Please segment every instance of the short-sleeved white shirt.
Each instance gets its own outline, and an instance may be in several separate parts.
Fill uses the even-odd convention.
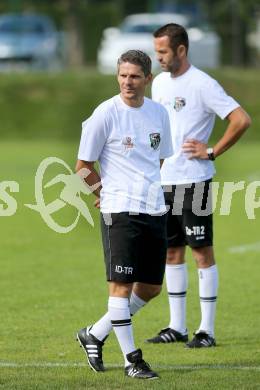
[[[194,139],[207,144],[215,122],[216,113],[222,120],[235,109],[240,106],[232,97],[228,96],[218,82],[202,71],[191,65],[190,68],[182,75],[175,78],[168,72],[161,73],[154,79],[152,87],[152,99],[164,105],[168,112],[170,120],[174,153],[170,158],[166,159],[161,170],[162,184],[183,184],[203,181],[212,178],[215,173],[215,169],[212,161],[199,159],[188,159],[188,156],[182,150],[182,146],[185,141],[189,139]]]
[[[170,125],[168,115],[164,107],[148,98],[144,98],[144,102],[141,107],[133,108],[124,103],[119,94],[98,106],[90,118],[83,122],[81,139],[78,156],[78,160],[89,161],[99,161],[102,186],[101,195],[101,212],[106,213],[131,212],[135,213],[160,214],[165,213],[165,205],[163,193],[160,183],[160,160],[173,155]]]

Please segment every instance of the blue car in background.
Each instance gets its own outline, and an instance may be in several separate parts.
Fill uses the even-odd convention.
[[[52,20],[45,15],[33,14],[4,14],[0,15],[0,70],[27,69],[37,69],[41,70],[56,69],[59,65],[60,60],[59,45],[59,35]]]

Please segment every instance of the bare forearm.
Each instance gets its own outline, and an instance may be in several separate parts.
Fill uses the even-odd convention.
[[[251,119],[250,118],[245,111],[241,108],[234,111],[236,112],[230,114],[228,118],[229,124],[223,136],[216,144],[213,149],[216,157],[220,155],[230,148],[231,146],[235,144],[244,133],[251,123]]]
[[[92,191],[98,198],[100,197],[101,185],[101,179],[98,173],[95,169],[94,166],[94,162],[87,162],[80,160],[78,160],[75,169],[77,173],[84,177],[84,180],[89,187],[95,189]],[[83,172],[83,175],[81,175],[81,172]]]
[[[230,148],[234,144],[237,142],[237,141],[251,124],[251,120],[247,113],[241,108],[238,108],[228,115],[227,120],[228,118],[229,123],[225,132],[223,136],[216,144],[213,148],[214,156],[216,157],[220,155]],[[182,147],[183,151],[188,154],[189,159],[195,158],[204,159],[208,159],[207,149],[208,145],[197,140],[191,139],[185,141]]]

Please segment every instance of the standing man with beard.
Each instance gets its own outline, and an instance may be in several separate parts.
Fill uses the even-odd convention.
[[[249,126],[251,122],[249,116],[232,97],[228,96],[218,82],[205,73],[190,64],[187,57],[189,44],[187,31],[181,26],[173,23],[162,27],[154,33],[155,50],[163,72],[155,78],[152,87],[152,98],[165,106],[169,114],[172,134],[174,153],[172,157],[166,159],[161,171],[162,183],[165,187],[165,199],[169,209],[167,222],[168,236],[168,245],[166,271],[166,280],[169,299],[170,313],[170,322],[168,327],[161,330],[157,336],[146,341],[153,343],[188,342],[188,332],[186,326],[186,294],[188,285],[187,272],[185,261],[185,251],[186,245],[190,246],[198,268],[201,315],[201,322],[192,340],[185,345],[190,348],[212,347],[216,345],[214,331],[214,327],[218,286],[218,272],[213,249],[213,233],[212,212],[205,213],[207,199],[210,205],[211,191],[211,181],[215,171],[213,161],[235,144]],[[209,145],[208,141],[213,130],[216,113],[222,119],[226,120],[227,126],[223,135],[215,145]],[[194,204],[202,206],[200,212],[194,212]],[[176,212],[176,207],[181,205],[181,212]]]

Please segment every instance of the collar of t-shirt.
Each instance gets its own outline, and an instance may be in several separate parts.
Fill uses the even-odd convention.
[[[117,94],[119,95],[116,95],[116,98],[119,104],[125,109],[131,111],[138,111],[142,109],[143,107],[144,109],[145,103],[145,96],[144,99],[143,104],[141,106],[137,107],[133,107],[124,102],[123,98],[122,98],[121,94]]]

